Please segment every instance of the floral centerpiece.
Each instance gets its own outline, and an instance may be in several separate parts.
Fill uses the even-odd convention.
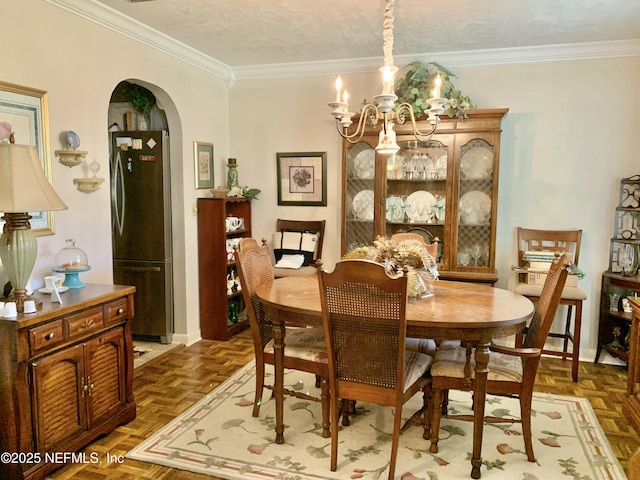
[[[402,272],[406,267],[408,279],[408,289],[410,297],[423,297],[432,295],[432,282],[438,278],[436,260],[431,256],[422,242],[414,240],[404,240],[397,242],[380,236],[374,241],[372,246],[363,246],[354,248],[344,255],[342,259],[364,259],[371,260],[384,265],[389,274],[396,274]]]

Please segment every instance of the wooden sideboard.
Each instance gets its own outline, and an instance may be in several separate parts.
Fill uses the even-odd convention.
[[[628,358],[628,375],[627,396],[622,408],[623,413],[634,427],[636,431],[640,434],[640,297],[628,297],[633,311],[631,329],[630,348]]]
[[[5,455],[0,463],[0,478],[40,480],[45,478],[48,472],[63,465],[72,453],[82,448],[99,436],[110,432],[117,426],[135,419],[136,411],[132,388],[133,370],[133,348],[131,334],[135,287],[89,284],[83,288],[70,290],[61,295],[63,304],[51,302],[49,295],[39,295],[44,307],[35,314],[19,314],[17,320],[0,319],[0,452]]]

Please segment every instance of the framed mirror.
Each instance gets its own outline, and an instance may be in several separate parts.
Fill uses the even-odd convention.
[[[0,81],[0,122],[8,122],[12,127],[16,144],[32,145],[36,147],[46,177],[51,184],[52,179],[51,170],[50,145],[48,120],[47,91],[40,90]],[[30,221],[32,229],[36,236],[53,235],[55,231],[54,226],[54,212],[28,212],[32,217]],[[1,220],[0,227],[4,224]]]

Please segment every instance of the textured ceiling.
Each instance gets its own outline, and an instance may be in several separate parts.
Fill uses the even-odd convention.
[[[383,0],[156,0],[132,2],[128,0],[94,0],[130,17],[231,67],[382,57],[382,24],[384,5]],[[455,52],[636,39],[640,39],[640,0],[396,0],[394,55],[422,55],[443,52]]]

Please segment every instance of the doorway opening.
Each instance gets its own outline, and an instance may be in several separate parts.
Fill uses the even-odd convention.
[[[170,154],[168,122],[164,111],[153,93],[144,86],[123,80],[116,87],[111,96],[108,119],[110,142],[111,221],[113,257],[113,279],[116,284],[134,285],[136,289],[135,300],[135,315],[132,327],[134,339],[171,343],[174,327],[174,298]]]

